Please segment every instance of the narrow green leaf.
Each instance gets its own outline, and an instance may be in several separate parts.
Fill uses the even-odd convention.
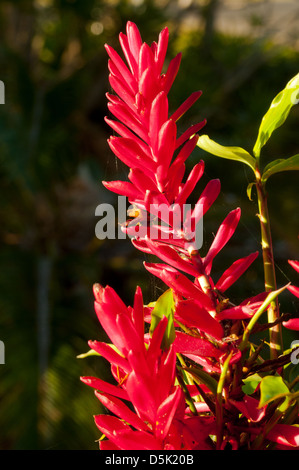
[[[276,173],[286,171],[299,170],[299,154],[298,154],[286,159],[278,159],[273,161],[266,166],[263,173],[262,177],[262,181],[264,182],[271,176]]]
[[[231,352],[226,359],[222,367],[221,373],[219,379],[217,386],[217,394],[218,396],[222,396],[222,393],[225,382],[226,376],[231,358],[233,353]]]
[[[238,161],[247,164],[255,172],[255,161],[254,157],[247,152],[247,151],[240,147],[236,147],[232,146],[231,147],[223,146],[210,139],[208,135],[203,135],[198,138],[197,146],[210,153],[216,156],[227,159]]]
[[[262,119],[257,138],[253,151],[254,155],[259,158],[261,149],[269,139],[274,131],[284,123],[292,107],[299,102],[299,74],[298,74],[288,82],[286,86],[273,100],[267,112]]]
[[[287,405],[289,401],[288,397],[287,397],[290,393],[288,388],[281,376],[267,376],[262,379],[260,386],[260,390],[261,394],[260,397],[259,408],[267,404],[276,399],[286,397],[282,405],[279,407],[280,411],[285,411]]]
[[[103,357],[99,353],[92,349],[90,349],[90,350],[86,352],[76,356],[78,359],[81,359],[92,356],[96,356]],[[114,350],[117,354],[122,355],[115,345],[112,343],[106,343],[110,348]]]
[[[184,379],[178,375],[177,376],[177,380],[179,383],[183,391],[185,396],[185,400],[187,404],[188,404],[191,411],[195,416],[197,416],[197,412],[194,403],[194,401],[190,394],[186,384],[184,381]]]
[[[192,367],[187,367],[189,368],[181,368],[184,370],[190,374],[191,374],[194,379],[195,382],[199,382],[199,384],[203,384],[207,386],[211,392],[215,395],[217,394],[217,388],[218,384],[216,380],[208,373],[203,370]]]
[[[248,184],[247,189],[247,195],[250,201],[252,200],[252,199],[251,195],[253,186],[257,184],[254,182],[252,182]]]
[[[283,287],[269,293],[266,298],[262,304],[251,318],[247,326],[244,331],[242,340],[238,348],[242,351],[247,347],[248,340],[252,330],[254,326],[260,317],[268,307],[272,301],[274,301],[278,295],[284,291],[288,286],[290,284],[288,284],[284,286]]]
[[[167,317],[168,321],[167,327],[165,331],[162,343],[162,348],[167,349],[173,342],[175,338],[175,331],[173,317],[175,305],[172,291],[173,290],[169,289],[161,295],[156,302],[151,314],[151,319],[150,332],[151,336],[163,316]]]

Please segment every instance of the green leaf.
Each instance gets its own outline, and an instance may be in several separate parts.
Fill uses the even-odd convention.
[[[94,356],[100,356],[100,354],[95,351],[91,349],[85,353],[83,353],[79,355],[75,356],[79,359],[83,359],[87,357]]]
[[[263,173],[262,177],[262,181],[264,182],[271,176],[276,173],[286,171],[299,170],[299,154],[298,154],[286,159],[278,159],[273,161],[266,166]]]
[[[298,74],[290,80],[285,87],[273,100],[267,112],[262,119],[257,138],[253,151],[254,155],[259,158],[261,149],[269,139],[274,131],[284,123],[292,107],[299,102],[299,74]]]
[[[175,338],[175,331],[173,317],[175,305],[172,291],[173,290],[169,289],[161,295],[156,302],[151,314],[151,319],[150,332],[151,336],[159,323],[163,316],[167,317],[168,322],[161,345],[163,349],[168,349],[173,342]]]
[[[267,376],[262,379],[260,387],[261,396],[260,397],[259,407],[265,406],[267,404],[276,399],[286,397],[283,403],[278,407],[281,411],[285,411],[287,405],[288,405],[289,401],[288,397],[287,397],[290,393],[288,388],[281,376]]]
[[[245,150],[239,147],[231,147],[223,146],[211,140],[207,135],[203,135],[198,138],[197,146],[210,153],[216,156],[227,159],[238,161],[247,164],[255,172],[255,161],[254,157]]]
[[[251,195],[253,186],[257,184],[254,182],[252,182],[248,184],[247,189],[247,195],[250,201],[252,200],[252,199]]]
[[[254,374],[244,379],[243,380],[244,385],[242,386],[242,390],[246,395],[250,395],[255,392],[256,389],[259,384],[262,380],[262,378],[261,376],[257,374]]]

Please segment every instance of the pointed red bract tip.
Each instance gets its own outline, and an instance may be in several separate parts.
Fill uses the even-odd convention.
[[[174,121],[178,121],[186,112],[199,98],[202,94],[202,91],[198,91],[192,93],[173,114],[171,117]]]
[[[298,272],[299,272],[299,261],[295,260],[288,260],[288,262],[293,268],[294,269]]]
[[[104,288],[98,283],[95,283],[93,286],[93,290],[94,296],[97,302],[101,302],[102,297]]]

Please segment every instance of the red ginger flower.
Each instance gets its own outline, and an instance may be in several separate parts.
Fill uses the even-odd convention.
[[[127,307],[112,288],[95,285],[95,308],[100,322],[114,345],[93,341],[89,342],[90,347],[107,359],[111,364],[111,370],[118,385],[113,385],[95,377],[80,377],[84,383],[96,389],[95,394],[100,401],[113,415],[103,414],[94,416],[96,425],[106,438],[100,441],[100,450],[210,450],[214,448],[213,443],[210,437],[217,434],[216,420],[206,402],[194,402],[198,416],[194,416],[186,404],[183,392],[176,380],[176,352],[186,352],[186,346],[190,347],[188,352],[196,354],[196,349],[200,348],[199,354],[203,359],[205,347],[209,356],[213,354],[212,345],[197,338],[190,337],[186,343],[182,333],[177,336],[175,341],[166,351],[161,348],[162,339],[168,320],[163,316],[150,338],[144,332],[144,318],[146,314],[140,287],[136,290],[133,307]],[[268,405],[260,408],[258,399],[245,395],[236,399],[230,398],[223,406],[232,418],[228,426],[228,432],[220,448],[225,448],[228,442],[234,450],[239,448],[240,442],[239,433],[246,432],[253,438],[265,432],[267,409]],[[277,424],[265,436],[266,442],[275,442],[282,448],[299,447],[299,432],[296,426]],[[198,389],[192,385],[187,387],[192,397],[198,395]],[[202,386],[208,394],[209,389]],[[125,402],[131,402],[131,408]]]
[[[214,419],[210,417],[191,417],[186,409],[184,396],[181,387],[175,383],[176,352],[185,347],[185,341],[179,338],[179,344],[170,346],[168,350],[162,350],[161,344],[167,321],[165,317],[161,319],[151,338],[147,338],[148,345],[145,344],[144,325],[144,310],[141,290],[137,287],[133,308],[126,306],[112,288],[95,285],[95,309],[100,322],[113,343],[112,347],[105,343],[94,341],[89,342],[90,347],[107,359],[111,364],[111,370],[119,385],[114,385],[94,377],[81,377],[82,382],[96,389],[96,396],[115,416],[101,415],[95,416],[95,423],[109,440],[101,441],[100,449],[142,449],[177,449],[211,448],[205,441],[214,430]],[[122,400],[130,401],[133,406],[133,412]],[[209,344],[201,344],[201,348],[207,348]],[[194,428],[198,433],[193,436]]]
[[[155,211],[154,206],[169,206],[168,223],[173,226],[175,207],[184,205],[203,173],[205,163],[201,162],[194,166],[184,184],[185,162],[195,147],[197,140],[196,134],[204,125],[205,121],[190,127],[177,139],[176,121],[194,104],[202,92],[195,92],[169,117],[168,93],[179,69],[181,58],[181,53],[172,59],[165,74],[162,72],[167,50],[169,33],[167,27],[160,33],[158,43],[153,42],[151,46],[143,42],[137,26],[131,22],[127,22],[126,35],[120,32],[119,41],[128,66],[112,47],[105,45],[109,57],[110,83],[116,95],[107,94],[109,101],[108,107],[110,111],[119,121],[105,119],[108,123],[120,136],[110,138],[108,142],[114,154],[130,168],[129,178],[130,182],[118,181],[103,183],[107,188],[119,194],[127,196],[130,201],[149,212]],[[181,241],[170,235],[175,235],[176,227],[168,232],[169,238],[174,245],[189,249],[194,245],[186,243],[190,234],[186,233],[191,226],[195,227],[216,199],[220,191],[220,180],[212,180],[207,185],[194,207],[187,215],[181,228]],[[232,235],[240,217],[240,210],[237,209],[230,214],[220,227],[213,243],[203,263],[205,274],[210,274],[213,259]],[[242,270],[247,260],[235,267],[235,277],[242,274]],[[177,156],[173,159],[175,150],[184,144]],[[143,239],[146,232],[141,232],[137,235]],[[233,275],[229,272],[232,284]],[[193,265],[193,273],[197,269]]]
[[[158,43],[154,42],[150,46],[142,41],[138,28],[134,23],[128,21],[126,29],[127,35],[121,33],[119,37],[121,47],[127,62],[128,66],[114,49],[107,45],[105,46],[109,57],[109,79],[111,86],[117,95],[106,94],[109,100],[108,109],[120,122],[108,119],[105,120],[120,136],[111,137],[108,142],[114,154],[130,168],[129,178],[130,182],[116,181],[103,183],[107,188],[119,194],[127,196],[131,202],[143,204],[150,193],[155,195],[159,202],[170,204],[177,200],[181,203],[185,201],[202,174],[203,168],[203,161],[195,166],[185,184],[182,184],[185,168],[185,161],[196,146],[197,138],[195,134],[204,126],[205,121],[193,125],[178,138],[176,122],[194,103],[201,95],[200,91],[193,93],[170,117],[167,95],[172,85],[180,65],[181,53],[171,60],[166,73],[162,73],[167,49],[169,33],[167,27],[160,33]],[[174,151],[184,144],[176,158],[172,163]]]
[[[154,209],[162,205],[169,208],[166,222],[170,224],[166,229],[161,227],[155,242],[147,230],[139,230],[138,237],[133,240],[134,245],[141,250],[157,256],[166,264],[145,264],[146,269],[162,279],[180,297],[175,314],[177,319],[187,326],[192,327],[219,340],[223,339],[224,333],[220,320],[225,317],[217,318],[219,303],[215,289],[224,292],[237,280],[257,257],[257,252],[235,262],[221,277],[215,286],[211,276],[211,270],[214,259],[232,237],[240,218],[240,209],[233,210],[221,224],[207,254],[203,259],[194,249],[190,227],[195,227],[217,198],[220,191],[220,180],[213,180],[208,183],[199,198],[193,210],[189,211],[179,229],[175,224],[177,206],[182,208],[204,171],[204,163],[200,162],[193,167],[184,184],[185,162],[196,145],[197,137],[192,135],[204,125],[204,121],[188,129],[181,137],[177,138],[176,122],[199,97],[201,92],[194,93],[169,118],[168,93],[178,71],[181,58],[180,53],[171,61],[166,74],[162,73],[168,42],[168,31],[166,27],[160,34],[159,41],[150,46],[143,42],[136,24],[127,22],[127,36],[121,33],[119,37],[121,45],[128,67],[115,50],[105,45],[109,56],[110,84],[118,96],[108,94],[109,103],[108,107],[111,112],[120,122],[107,119],[108,124],[121,136],[109,138],[110,147],[117,157],[130,167],[129,182],[116,181],[104,184],[109,189],[119,194],[128,196],[130,202],[163,219],[163,215]],[[251,309],[247,305],[229,314],[234,317],[247,318],[258,308],[259,304],[250,299]],[[140,216],[134,224],[142,222],[148,218],[146,214]],[[173,159],[175,150],[184,144],[177,156]],[[196,280],[190,281],[182,272],[191,276]],[[168,238],[163,237],[163,231],[167,233]],[[174,237],[179,231],[181,238]],[[128,225],[127,232],[134,227]]]

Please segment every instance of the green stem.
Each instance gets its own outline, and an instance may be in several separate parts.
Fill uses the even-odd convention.
[[[261,239],[263,259],[265,290],[268,292],[273,291],[277,289],[274,259],[270,224],[265,186],[261,179],[261,175],[258,168],[255,173],[258,202],[259,216],[261,232]],[[270,355],[273,360],[278,357],[282,351],[282,340],[281,325],[278,324],[269,329],[270,341]],[[280,317],[278,301],[276,297],[270,304],[268,310],[268,322],[271,323],[276,321]]]
[[[225,361],[221,369],[221,373],[219,379],[217,387],[216,402],[215,401],[216,409],[216,414],[217,436],[217,449],[219,450],[223,441],[223,430],[224,426],[223,411],[223,391],[228,370],[230,361],[232,355],[232,351]]]

